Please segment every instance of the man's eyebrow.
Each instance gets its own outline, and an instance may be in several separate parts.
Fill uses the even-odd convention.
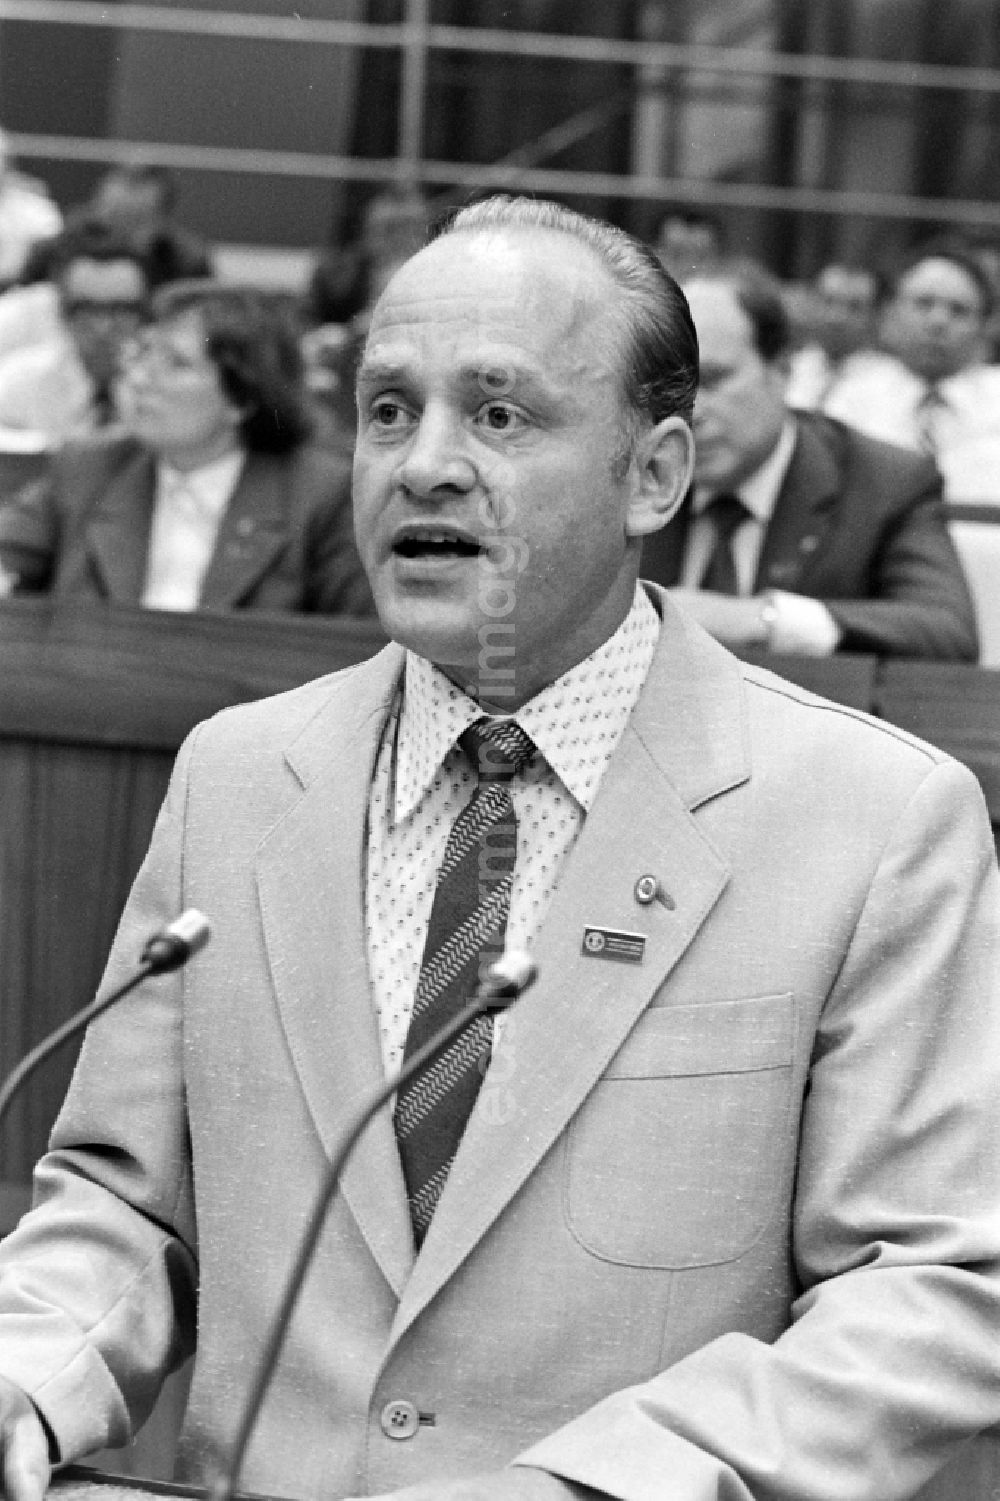
[[[501,358],[482,360],[462,366],[457,373],[457,382],[463,387],[478,390],[486,397],[501,397],[516,388],[526,393],[545,389],[546,384],[544,374],[522,364]],[[361,361],[357,370],[356,383],[359,388],[377,385],[393,386],[405,383],[411,378],[412,372],[404,360],[377,359]]]
[[[358,385],[383,384],[390,384],[397,383],[404,378],[406,373],[405,366],[400,362],[378,361],[368,361],[363,359],[357,368],[356,381]]]

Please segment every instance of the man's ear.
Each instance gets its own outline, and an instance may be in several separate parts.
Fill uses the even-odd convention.
[[[639,537],[658,531],[672,518],[690,487],[694,463],[694,438],[690,428],[681,416],[673,415],[664,419],[639,437],[633,457],[631,472],[632,489],[626,519],[626,536]]]

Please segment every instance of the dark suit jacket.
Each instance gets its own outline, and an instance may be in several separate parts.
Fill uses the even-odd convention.
[[[201,594],[201,608],[283,610],[363,615],[373,613],[373,602],[354,542],[350,495],[350,464],[340,455],[306,444],[288,455],[250,453],[223,518]],[[20,590],[47,590],[62,596],[135,605],[140,602],[155,498],[155,458],[137,441],[117,433],[69,443],[54,457],[49,474],[0,505],[0,563],[18,575]]]
[[[939,473],[929,459],[874,439],[821,415],[796,413],[798,435],[792,459],[766,533],[755,588],[785,590],[818,598],[827,606],[842,629],[841,650],[975,661],[978,643],[972,598],[945,522]],[[686,501],[675,520],[643,543],[643,576],[668,587],[679,584],[691,509]]]

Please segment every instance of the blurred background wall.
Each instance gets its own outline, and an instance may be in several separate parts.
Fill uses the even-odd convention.
[[[1000,9],[994,0],[689,0],[164,0],[154,6],[111,0],[0,0],[0,116],[21,162],[46,180],[62,205],[83,201],[107,161],[131,154],[165,162],[179,171],[184,220],[213,241],[301,248],[351,238],[362,202],[389,179],[418,183],[438,205],[499,181],[552,193],[650,234],[670,203],[710,208],[722,217],[734,245],[761,256],[787,277],[806,277],[830,255],[881,256],[947,222],[1000,234],[996,129],[1000,100]]]

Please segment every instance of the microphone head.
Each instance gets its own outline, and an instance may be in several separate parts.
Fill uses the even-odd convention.
[[[190,957],[205,947],[211,935],[211,926],[204,914],[194,908],[188,908],[167,926],[165,932],[186,946],[186,957]]]
[[[142,951],[141,960],[151,974],[161,974],[173,971],[184,964],[208,942],[211,932],[210,924],[205,916],[196,909],[190,908],[150,937]]]
[[[514,1001],[534,982],[538,972],[538,966],[524,950],[511,949],[506,951],[487,970],[482,989],[486,1003],[491,1007],[502,1008]]]

